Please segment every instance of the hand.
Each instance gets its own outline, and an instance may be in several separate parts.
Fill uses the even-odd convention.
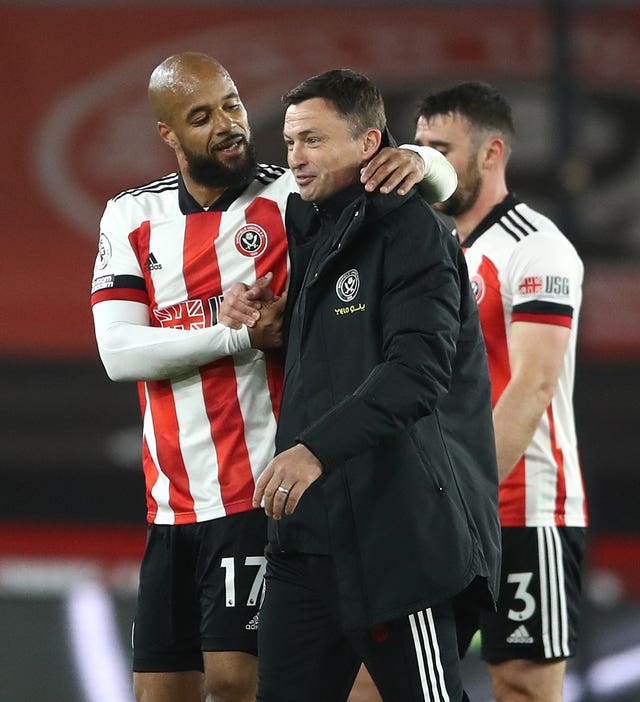
[[[272,289],[268,287],[274,275],[270,272],[257,280],[250,286],[240,282],[234,283],[225,294],[219,310],[218,321],[223,324],[234,329],[239,329],[244,325],[251,328],[260,318],[260,310],[263,302],[269,302],[275,297]]]
[[[269,464],[256,483],[253,499],[253,507],[263,506],[267,515],[279,520],[283,514],[289,515],[293,513],[302,495],[309,486],[320,477],[323,471],[321,463],[310,450],[301,444],[297,444],[275,457]]]
[[[282,332],[283,320],[283,315],[286,303],[286,291],[282,296],[273,298],[272,301],[260,303],[261,305],[259,316],[254,325],[249,326],[249,334],[252,347],[265,351],[272,349],[280,348],[283,344],[283,336]]]
[[[385,147],[361,170],[361,182],[365,185],[365,189],[370,192],[380,187],[380,193],[387,194],[397,189],[398,195],[404,195],[415,185],[421,182],[425,175],[425,162],[420,154],[409,149]]]

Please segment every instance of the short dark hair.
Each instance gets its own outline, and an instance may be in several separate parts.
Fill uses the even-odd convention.
[[[505,138],[509,147],[515,136],[515,131],[511,107],[505,98],[490,84],[479,82],[463,82],[447,89],[429,94],[421,100],[418,106],[416,117],[416,121],[421,117],[429,120],[432,116],[457,113],[468,119],[471,124],[478,129],[499,131]]]
[[[382,130],[387,126],[383,99],[381,93],[368,77],[348,69],[335,69],[309,78],[287,92],[281,99],[285,108],[313,98],[322,98],[331,102],[338,114],[348,122],[351,132],[354,137],[371,128]]]

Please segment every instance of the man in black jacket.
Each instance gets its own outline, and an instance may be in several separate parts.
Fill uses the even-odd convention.
[[[461,683],[451,600],[464,591],[492,605],[495,594],[500,539],[497,515],[497,476],[491,419],[490,388],[484,346],[463,257],[454,241],[415,191],[405,196],[368,194],[359,183],[359,171],[387,139],[384,106],[379,92],[364,76],[340,69],[309,79],[287,94],[284,133],[289,162],[301,193],[290,197],[286,208],[291,260],[287,358],[275,457],[257,483],[253,505],[263,504],[270,518],[266,593],[259,617],[259,702],[345,701],[361,661],[365,663],[385,701],[429,700],[457,702],[467,699]]]

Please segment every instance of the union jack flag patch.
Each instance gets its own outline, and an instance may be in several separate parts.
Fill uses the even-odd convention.
[[[543,276],[526,276],[520,283],[518,287],[519,294],[526,295],[540,293],[543,289]]]

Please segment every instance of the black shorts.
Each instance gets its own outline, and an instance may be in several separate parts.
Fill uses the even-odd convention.
[[[263,583],[266,561],[263,554],[266,541],[266,517],[263,510],[253,510],[221,518],[188,525],[149,525],[146,550],[142,563],[133,635],[133,669],[137,672],[167,672],[203,669],[202,651],[240,651],[257,654],[258,612],[263,594]]]
[[[477,618],[482,637],[482,657],[489,662],[518,659],[537,660],[561,660],[575,655],[581,599],[581,571],[585,548],[586,529],[579,527],[502,527],[502,561],[499,599],[497,613],[482,611]],[[466,629],[469,633],[474,629],[466,621]]]
[[[388,702],[408,702],[430,700],[434,702],[460,702],[468,699],[462,689],[454,619],[451,605],[445,604],[361,631],[344,631],[340,621],[335,571],[331,557],[296,554],[268,554],[266,593],[260,616],[259,643],[259,679],[257,702],[346,702],[361,662],[365,663],[384,700]]]

